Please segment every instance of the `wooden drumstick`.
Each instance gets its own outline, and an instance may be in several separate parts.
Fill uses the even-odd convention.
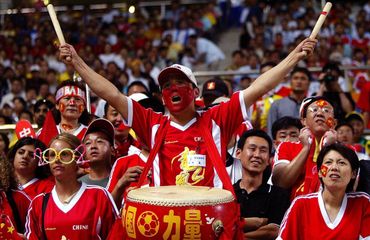
[[[321,28],[326,19],[326,18],[330,11],[332,6],[332,4],[331,2],[327,2],[324,7],[313,29],[309,37],[311,39],[315,39]],[[307,53],[308,52],[304,51],[306,54],[307,56]]]
[[[50,4],[48,0],[44,0],[44,5],[46,6],[50,17],[55,31],[58,38],[60,44],[62,45],[66,43],[63,33],[58,20],[56,14],[54,7],[52,4]],[[72,59],[69,57],[67,57],[66,60],[69,61]]]
[[[314,39],[315,39],[321,28],[325,20],[331,9],[332,5],[332,3],[331,2],[327,2],[324,7],[313,29],[309,38]]]

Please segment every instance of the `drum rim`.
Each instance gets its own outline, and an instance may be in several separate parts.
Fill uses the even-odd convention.
[[[229,191],[225,190],[226,191],[230,193],[231,194],[226,195],[222,198],[218,199],[197,199],[197,201],[195,201],[191,199],[169,199],[172,201],[167,201],[163,198],[159,200],[151,199],[145,199],[139,198],[135,196],[131,196],[130,192],[127,196],[127,203],[131,202],[133,203],[137,203],[151,205],[157,206],[172,207],[178,207],[199,206],[208,206],[213,205],[230,203],[234,201],[235,199],[233,195]]]

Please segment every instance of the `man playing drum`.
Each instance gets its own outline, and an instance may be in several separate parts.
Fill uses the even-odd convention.
[[[240,92],[235,93],[227,103],[223,103],[204,112],[196,111],[194,101],[199,95],[199,91],[196,79],[189,68],[176,64],[162,70],[158,78],[163,97],[163,101],[170,114],[164,116],[144,108],[121,93],[113,84],[90,68],[77,54],[71,45],[65,44],[60,47],[60,57],[67,64],[71,64],[96,94],[105,100],[121,113],[127,126],[131,127],[145,144],[153,148],[156,141],[163,141],[153,165],[153,178],[155,186],[172,185],[189,185],[219,187],[223,185],[214,169],[207,151],[207,144],[212,144],[204,140],[204,131],[210,132],[221,158],[225,160],[226,152],[226,146],[238,126],[248,118],[247,109],[263,94],[276,86],[293,67],[308,54],[311,54],[317,41],[310,39],[305,39],[278,65],[259,77],[250,87]],[[161,123],[167,124],[163,139],[158,139],[158,130]]]

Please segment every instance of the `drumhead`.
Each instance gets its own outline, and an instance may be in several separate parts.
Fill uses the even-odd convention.
[[[127,198],[127,202],[135,202],[153,205],[164,206],[196,206],[213,205],[231,202],[235,200],[231,192],[223,189],[207,187],[197,186],[161,186],[159,187],[152,187],[135,189],[128,192]]]

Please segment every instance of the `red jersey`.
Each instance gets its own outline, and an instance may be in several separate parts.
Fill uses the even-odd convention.
[[[81,142],[82,140],[84,135],[87,130],[87,126],[82,124],[81,123],[80,127],[75,130],[72,134],[76,136]],[[61,133],[62,132],[59,125],[60,124],[56,125],[59,133]]]
[[[319,190],[320,186],[320,182],[318,176],[316,161],[319,152],[319,148],[315,141],[312,141],[310,152],[306,161],[305,166],[302,171],[295,183],[293,184],[291,192],[291,201],[297,196],[315,192]],[[273,162],[274,167],[279,164],[284,163],[288,163],[292,161],[300,152],[304,146],[299,142],[282,142],[276,150]]]
[[[20,224],[24,225],[26,221],[27,211],[29,207],[31,201],[27,195],[22,191],[18,190],[11,190],[12,196],[13,198],[18,211],[20,220]],[[14,216],[13,211],[10,205],[5,192],[1,190],[0,195],[1,203],[0,210],[0,214],[3,214],[8,216],[12,224],[16,229],[16,224]],[[16,231],[20,232],[19,230]]]
[[[116,207],[109,193],[103,188],[96,186],[90,186],[82,183],[81,187],[73,198],[68,204],[64,204],[60,201],[55,189],[52,190],[46,208],[44,218],[44,228],[47,239],[76,239],[80,240],[87,239],[104,239],[108,236],[109,231],[118,215]],[[41,229],[42,223],[42,206],[44,194],[40,194],[34,198],[28,211],[25,236],[29,239],[43,239],[43,234]]]
[[[136,166],[143,166],[144,168],[146,160],[145,157],[139,157],[142,155],[132,154],[134,155],[130,155],[118,158],[115,162],[112,168],[106,188],[111,194],[120,178],[124,175],[128,168]],[[132,182],[126,189],[129,187],[133,187],[137,185],[137,182]]]
[[[80,127],[79,127],[72,133],[71,134],[75,135],[81,142],[82,140],[84,135],[87,130],[87,126],[82,124],[81,123]],[[56,135],[61,133],[62,132],[60,127],[58,123],[56,126],[55,124],[57,132],[56,130],[55,135],[56,133]],[[43,128],[40,128],[36,134],[37,138],[41,138],[40,137],[42,133]],[[49,138],[50,140],[55,136],[48,136],[48,140]],[[48,145],[48,143],[44,143],[47,145]],[[49,133],[48,131],[47,133]]]
[[[344,197],[341,207],[334,221],[331,222],[324,205],[321,192],[320,192],[298,197],[297,197],[292,203],[289,209],[288,209],[280,226],[280,231],[277,239],[298,239],[302,240],[321,239],[370,239],[370,208],[369,195],[360,192],[354,193],[347,193]]]
[[[168,116],[164,116],[149,109],[144,108],[134,101],[128,98],[128,116],[125,125],[131,127],[139,137],[140,140],[147,146],[153,147],[156,141],[164,141],[153,163],[153,178],[155,186],[174,185],[192,185],[218,187],[222,188],[222,183],[219,178],[214,169],[207,151],[207,146],[204,140],[204,131],[210,132],[215,144],[222,159],[226,159],[226,149],[229,141],[233,134],[243,121],[247,120],[247,111],[244,102],[243,94],[238,92],[233,94],[230,101],[215,106],[206,111],[201,111],[197,112],[197,116],[183,126],[171,121],[168,125],[167,131],[164,139],[157,139],[156,134],[160,123],[163,118],[168,119]]]
[[[52,178],[48,178],[40,180],[40,179],[35,178],[31,180],[27,183],[23,185],[20,186],[20,189],[24,191],[30,198],[31,200],[35,197],[41,193],[46,193],[51,191],[55,184],[53,176]]]

